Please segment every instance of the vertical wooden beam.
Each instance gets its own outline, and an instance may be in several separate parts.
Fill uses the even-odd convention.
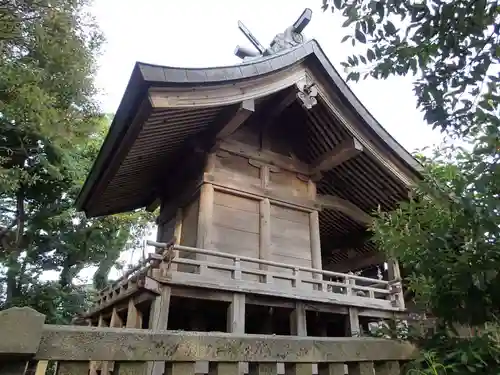
[[[349,307],[348,312],[348,317],[347,315],[348,323],[347,327],[348,329],[347,336],[356,337],[360,337],[361,335],[360,325],[359,318],[358,309],[354,307]]]
[[[290,319],[290,327],[291,335],[302,336],[307,336],[306,313],[305,306],[303,302],[297,301],[295,305],[295,308],[291,314]]]
[[[401,276],[400,272],[399,263],[396,258],[392,257],[391,257],[387,260],[388,270],[388,277],[389,281],[397,280],[401,280]]]
[[[260,201],[259,215],[260,221],[259,246],[259,258],[265,260],[270,260],[271,256],[271,229],[270,225],[271,217],[271,208],[269,198],[265,198]],[[260,269],[267,270],[268,266],[260,264]]]
[[[208,249],[212,247],[212,232],[214,201],[214,188],[212,184],[206,182],[202,184],[200,189],[199,206],[198,219],[197,236],[196,247],[204,249]],[[214,172],[216,161],[216,153],[212,153],[207,156],[204,172],[209,175]],[[196,255],[199,259],[203,259],[207,257],[205,256]]]
[[[123,326],[123,322],[121,318],[118,313],[116,308],[113,308],[110,323],[110,328],[122,328]]]
[[[48,365],[48,360],[40,360],[42,361],[38,361],[35,372],[35,375],[45,375]]]
[[[261,187],[264,189],[268,188],[270,175],[270,170],[269,165],[262,165],[260,168],[260,173]]]
[[[207,249],[211,247],[211,238],[213,213],[214,191],[213,185],[209,183],[203,183],[200,190],[199,207],[199,212],[197,234],[197,241],[196,243],[198,248]]]
[[[308,183],[307,190],[309,198],[312,200],[316,200],[317,194],[316,183],[310,179],[309,178]]]
[[[128,307],[126,324],[126,328],[133,328],[138,329],[142,328],[142,321],[143,317],[142,314],[137,308],[133,299],[132,298],[129,300]]]
[[[319,215],[318,211],[314,211],[309,214],[310,240],[310,247],[312,264],[312,268],[318,269],[322,269],[321,247],[320,240],[319,219]],[[322,274],[313,274],[313,279],[322,279]]]
[[[396,296],[397,307],[404,309],[405,307],[405,303],[403,294],[402,289],[402,280],[400,272],[399,264],[398,260],[394,257],[390,257],[387,261],[388,271],[388,277],[389,281],[394,281],[395,286],[399,287],[400,291]]]
[[[152,303],[149,322],[149,329],[155,331],[166,330],[168,326],[168,320],[170,304],[171,292],[171,287],[164,284],[162,286],[161,292]],[[147,375],[163,375],[165,371],[165,362],[148,362],[147,369]]]
[[[178,208],[176,212],[176,219],[174,232],[175,242],[176,245],[179,245],[181,240],[182,232],[183,213],[183,209],[182,208]]]
[[[181,238],[182,234],[183,212],[183,208],[179,207],[176,212],[175,223],[174,235],[175,239],[175,245],[180,245]],[[170,266],[170,270],[173,271],[177,271],[179,265],[175,263],[171,263]],[[178,259],[179,257],[179,252],[178,250],[174,250],[174,259]]]
[[[347,333],[346,331],[347,336],[358,337],[361,335],[360,325],[359,318],[358,309],[355,307],[348,307],[347,324]],[[356,291],[352,288],[355,286],[355,279],[347,278],[346,281],[349,286],[347,289],[347,295],[355,295]]]
[[[233,293],[231,302],[228,308],[227,321],[227,332],[241,334],[245,333],[245,294],[241,293]]]

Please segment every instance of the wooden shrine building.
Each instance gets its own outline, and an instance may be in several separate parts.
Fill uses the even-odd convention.
[[[380,125],[354,95],[315,40],[305,41],[301,33],[311,13],[307,10],[296,23],[274,39],[266,50],[252,37],[257,53],[238,48],[238,56],[245,57],[239,65],[204,69],[180,68],[137,63],[102,148],[77,201],[77,206],[89,216],[109,215],[146,207],[152,211],[160,206],[156,249],[145,262],[101,292],[95,307],[83,316],[92,325],[161,329],[320,336],[346,336],[362,334],[372,320],[390,319],[404,310],[398,265],[396,259],[386,259],[370,240],[369,227],[374,210],[393,210],[399,201],[408,199],[408,187],[420,178],[420,166]]]

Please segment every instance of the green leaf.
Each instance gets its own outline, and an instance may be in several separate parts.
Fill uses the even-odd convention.
[[[355,82],[359,81],[360,75],[360,73],[358,72],[350,72],[347,77],[347,81],[355,81]]]
[[[376,59],[375,54],[373,51],[374,50],[368,49],[367,52],[367,57],[369,62],[370,60],[370,62]]]
[[[358,29],[357,29],[355,33],[355,36],[358,41],[362,43],[366,43],[366,38],[362,31]]]
[[[384,23],[384,29],[387,34],[392,35],[396,33],[396,29],[394,25],[391,21],[387,21],[385,25]]]

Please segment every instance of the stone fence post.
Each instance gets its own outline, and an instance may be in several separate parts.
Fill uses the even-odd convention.
[[[24,374],[26,368],[27,362],[35,356],[38,350],[41,341],[45,319],[44,315],[28,307],[16,307],[0,311],[0,375],[13,375]]]

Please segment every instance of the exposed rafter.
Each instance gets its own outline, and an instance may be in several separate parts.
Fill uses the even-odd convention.
[[[335,196],[329,195],[318,195],[316,199],[318,205],[320,205],[322,209],[333,210],[338,211],[348,216],[354,220],[366,226],[370,225],[373,219],[370,215],[352,203],[344,199]]]
[[[355,138],[352,138],[344,141],[335,147],[330,151],[321,156],[312,163],[311,173],[317,181],[321,178],[321,172],[327,171],[341,164],[362,152],[363,148],[362,144]]]
[[[255,112],[255,102],[252,98],[241,102],[240,104],[227,121],[217,133],[216,138],[217,140],[221,140],[227,137],[233,133],[248,119],[251,114]]]

